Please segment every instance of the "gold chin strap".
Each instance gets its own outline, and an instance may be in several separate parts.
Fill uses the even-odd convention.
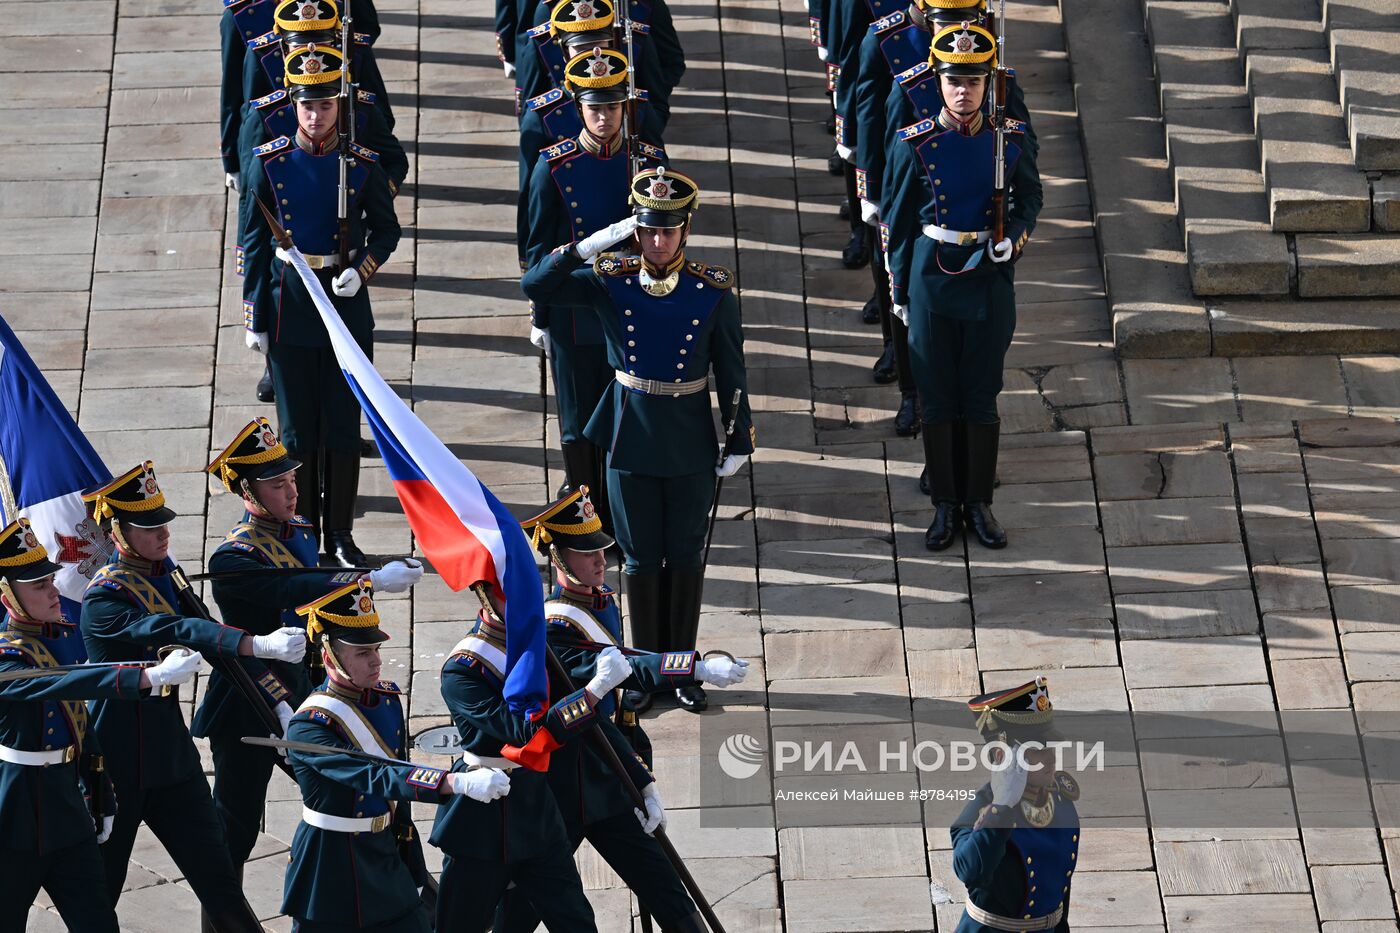
[[[323,631],[319,631],[319,643],[323,652],[323,656],[328,663],[329,668],[348,683],[352,682],[350,676],[339,663],[333,650],[331,637]],[[308,625],[308,633],[310,634],[310,625]]]
[[[8,604],[8,612],[18,620],[24,622],[37,623],[38,621],[29,616],[23,609],[22,605],[8,578],[0,576],[0,595],[3,595]]]
[[[142,560],[149,560],[131,545],[126,539],[121,529],[121,520],[114,517],[111,521],[110,529],[113,540],[120,550],[124,552],[132,555]]]
[[[575,576],[571,572],[559,553],[555,544],[551,543],[549,547],[549,555],[551,564],[558,570],[564,574],[567,580],[571,583],[581,587],[586,586]]]
[[[265,504],[257,496],[253,488],[251,480],[241,478],[237,480],[237,487],[242,498],[247,502],[255,503],[262,511],[262,516],[271,519],[272,517]],[[227,465],[221,465],[221,469],[227,470]]]

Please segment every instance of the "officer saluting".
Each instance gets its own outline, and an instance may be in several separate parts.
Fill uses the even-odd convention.
[[[296,513],[297,493],[295,470],[301,465],[290,457],[266,419],[261,417],[246,425],[206,469],[243,500],[244,515],[211,555],[212,590],[224,623],[261,636],[285,627],[302,625],[295,608],[325,594],[334,573],[278,574],[276,570],[317,567],[319,558],[314,529]],[[242,737],[267,731],[262,721],[221,671],[215,669],[193,721],[191,734],[209,737],[214,767],[213,796],[225,829],[225,838],[234,866],[239,872],[256,842],[263,815],[266,791],[278,752],[243,744]],[[268,668],[290,695],[277,707],[284,734],[295,707],[312,691],[306,663],[268,660]],[[396,560],[370,575],[389,592],[402,592],[423,577],[421,567]]]
[[[336,933],[365,930],[381,933],[426,933],[431,927],[418,890],[425,880],[420,841],[411,822],[410,802],[438,803],[453,795],[468,794],[487,800],[510,791],[507,779],[497,771],[455,775],[436,768],[366,760],[346,752],[365,753],[386,759],[404,759],[407,749],[404,712],[397,684],[381,680],[380,644],[390,638],[381,628],[368,579],[337,588],[295,610],[306,619],[307,634],[320,649],[328,678],[300,706],[287,732],[288,741],[324,747],[324,754],[293,749],[288,752],[303,797],[302,819],[294,834],[281,911],[291,916],[300,933]]]
[[[173,644],[189,646],[217,663],[243,665],[269,708],[286,699],[287,691],[256,657],[298,662],[305,652],[305,637],[295,628],[252,637],[241,629],[184,614],[177,566],[169,557],[169,527],[177,515],[167,504],[149,460],[105,484],[82,494],[93,517],[111,534],[117,549],[115,559],[97,572],[84,595],[80,627],[89,656],[96,662],[152,661],[158,647]],[[103,846],[109,894],[117,901],[122,889],[139,823],[146,822],[180,868],[217,931],[261,930],[240,889],[197,752],[181,712],[178,694],[138,704],[100,698],[92,707],[94,727],[106,753],[106,768],[120,804],[111,837]]]
[[[730,270],[687,260],[684,249],[699,191],[693,180],[668,168],[640,172],[631,182],[634,216],[546,256],[523,277],[522,288],[537,306],[552,304],[591,309],[603,326],[615,381],[586,427],[585,435],[608,452],[607,480],[617,538],[625,557],[624,577],[635,646],[651,651],[692,649],[696,644],[703,585],[702,555],[716,476],[732,475],[755,448],[745,375],[739,307]],[[735,423],[726,459],[714,467],[717,443],[708,391],[710,369],[714,369],[723,420]],[[703,688],[692,685],[675,691],[683,708],[699,712],[707,705]],[[642,255],[630,257],[599,256],[605,249],[635,234]],[[735,390],[741,393],[738,408],[731,411]]]
[[[576,56],[568,65],[568,82],[584,126],[576,137],[541,149],[529,182],[524,223],[517,232],[518,243],[523,244],[527,266],[540,262],[555,247],[578,240],[627,216],[632,145],[641,164],[654,166],[666,159],[663,150],[623,137],[628,59],[619,52],[598,49]],[[548,352],[554,381],[567,486],[600,488],[603,467],[599,448],[585,436],[585,427],[614,378],[608,363],[603,330],[595,316],[587,311],[535,302],[532,313],[532,343]],[[605,500],[603,514],[611,516]]]
[[[548,778],[575,851],[585,837],[636,895],[643,908],[667,931],[702,931],[707,929],[673,867],[649,833],[665,822],[664,807],[654,778],[641,788],[649,813],[637,811],[616,776],[592,748],[570,744],[552,754]],[[596,672],[599,649],[622,645],[622,627],[613,591],[605,585],[606,549],[612,545],[584,488],[572,492],[522,524],[537,549],[547,557],[555,573],[555,584],[545,607],[549,645],[576,683],[590,681]],[[643,694],[702,683],[727,686],[743,681],[748,662],[719,658],[701,661],[692,650],[629,656],[631,674],[622,687]],[[640,756],[649,763],[650,745],[633,709],[621,708],[611,691],[594,707],[600,719],[612,720],[631,747],[619,752],[624,760]],[[534,930],[539,922],[524,898],[508,893],[494,928],[499,933]]]
[[[1058,739],[1046,679],[1042,677],[1011,690],[984,694],[967,701],[969,709],[978,714],[977,725],[984,740],[1001,742],[1011,750],[989,784],[982,787],[951,828],[954,872],[967,888],[967,902],[956,933],[1049,930],[1067,933],[1071,881],[1076,865],[1080,828],[1075,802],[1079,796],[1078,783],[1067,773],[1054,771],[1055,754],[1043,744]]]
[[[890,269],[894,307],[909,320],[911,354],[923,408],[923,443],[935,516],[924,538],[929,550],[947,549],[965,520],[981,544],[992,549],[1006,546],[1006,534],[991,512],[1000,423],[997,410],[1005,355],[1015,330],[1014,264],[1030,236],[1044,199],[1033,150],[1023,145],[1022,124],[1004,119],[1005,189],[996,188],[998,134],[982,111],[997,46],[995,36],[980,26],[964,23],[939,30],[932,42],[931,62],[938,70],[943,106],[937,117],[919,121],[898,131],[908,148],[898,170],[892,156],[889,200]],[[1007,204],[1004,237],[994,241],[999,197]],[[965,454],[956,456],[955,424],[966,422]]]
[[[250,181],[251,194],[273,209],[322,282],[351,334],[369,358],[373,353],[373,318],[366,283],[395,250],[401,235],[389,185],[374,150],[350,141],[343,152],[339,124],[344,60],[337,50],[310,45],[296,50],[287,59],[287,78],[296,106],[298,129],[293,137],[281,137],[253,150],[261,163]],[[326,329],[305,286],[275,250],[272,235],[256,211],[241,236],[247,251],[247,273],[244,283],[245,339],[249,348],[267,354],[275,386],[280,433],[289,455],[302,463],[297,475],[301,513],[323,532],[323,551],[344,567],[363,566],[366,559],[352,535],[360,468],[359,407],[335,359]],[[346,159],[347,217],[337,223],[340,159]]]
[[[95,933],[118,933],[117,919],[107,889],[99,845],[110,836],[116,804],[84,700],[99,698],[132,702],[193,678],[202,660],[198,654],[181,649],[154,667],[97,666],[0,683],[0,849],[7,853],[5,872],[0,873],[0,930],[24,931],[27,914],[42,887],[69,929]],[[64,620],[54,576],[59,570],[33,532],[27,519],[21,518],[0,530],[0,604],[4,610],[0,631],[0,675],[84,663],[88,658],[76,626]]]

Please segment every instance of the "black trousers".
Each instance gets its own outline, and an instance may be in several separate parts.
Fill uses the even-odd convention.
[[[586,897],[570,852],[562,850],[543,857],[512,862],[445,857],[437,904],[436,929],[445,933],[484,933],[491,925],[497,906],[510,883],[536,906],[540,919],[551,933],[597,933],[593,910]]]
[[[114,904],[118,901],[127,873],[138,827],[144,821],[170,855],[205,909],[212,914],[244,911],[245,901],[224,841],[223,828],[202,772],[178,784],[152,789],[142,789],[133,782],[118,782],[113,774],[118,806],[111,837],[100,848],[105,867],[108,891]]]
[[[264,812],[267,789],[278,753],[272,749],[255,747],[244,744],[239,736],[216,732],[210,738],[214,769],[212,797],[224,830],[224,840],[232,863],[236,868],[244,864],[256,843]]]
[[[658,921],[663,931],[670,929],[672,925],[693,916],[698,910],[656,839],[644,833],[634,814],[624,813],[582,828],[583,835],[636,895],[643,909]],[[536,929],[539,921],[533,905],[518,887],[507,892],[494,933],[528,933]],[[571,838],[572,847],[575,852],[583,839]]]
[[[26,930],[28,909],[35,901],[41,888],[46,891],[68,929],[85,933],[118,933],[119,928],[112,900],[108,897],[103,860],[94,836],[87,841],[44,854],[0,849],[0,863],[6,867],[0,873],[0,929],[9,932]]]
[[[320,449],[344,453],[355,453],[360,449],[360,431],[361,409],[342,371],[330,346],[300,346],[273,342],[269,352],[269,368],[274,382],[280,439],[294,457],[305,462]],[[372,361],[372,340],[360,346]]]

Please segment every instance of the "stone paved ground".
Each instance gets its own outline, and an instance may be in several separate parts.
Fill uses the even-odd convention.
[[[1042,142],[1047,209],[1019,271],[1020,323],[1002,401],[1005,437],[996,510],[1013,537],[1009,550],[926,553],[920,540],[930,512],[917,492],[919,442],[892,437],[893,389],[869,383],[879,335],[857,319],[869,277],[840,269],[839,180],[827,175],[822,84],[798,0],[726,0],[672,4],[690,61],[667,149],[704,187],[693,251],[739,272],[760,454],[726,489],[701,640],[755,660],[751,687],[712,694],[718,708],[787,730],[882,716],[880,732],[907,735],[913,718],[940,704],[1048,671],[1061,710],[1356,710],[1398,709],[1400,450],[1400,383],[1394,357],[1115,360],[1084,175],[1115,166],[1083,152],[1058,6],[1049,0],[1012,2],[1015,57]],[[258,362],[243,349],[226,200],[215,159],[216,15],[199,0],[0,1],[0,102],[12,131],[0,151],[0,306],[113,468],[153,456],[177,509],[176,550],[193,568],[235,518],[236,506],[199,472],[212,450],[266,406],[250,404]],[[378,365],[432,427],[514,508],[541,504],[560,479],[545,376],[527,341],[512,245],[515,135],[508,88],[495,63],[486,2],[381,0],[380,58],[415,170],[398,202],[406,238],[375,284]],[[1111,759],[1117,792],[1085,795],[1084,861],[1074,886],[1074,925],[1098,929],[1395,931],[1396,789],[1353,742],[1299,747],[1271,735],[1193,743],[1183,758],[1150,748]],[[698,719],[669,708],[649,719],[675,839],[731,931],[951,930],[958,908],[930,905],[930,880],[959,896],[941,810],[899,807],[859,828],[796,827],[772,806],[772,786],[702,815],[695,778]],[[390,676],[409,688],[414,730],[443,722],[436,671],[474,605],[430,577],[408,598],[388,600]],[[144,837],[119,910],[127,931],[196,930],[194,898],[160,848]],[[272,930],[290,927],[276,912],[297,798],[279,778],[246,890]],[[359,540],[381,555],[405,554],[412,542],[381,467],[367,467]],[[587,855],[584,867],[604,931],[629,930],[629,895]],[[1144,827],[1144,815],[1183,805],[1221,815],[1194,830]],[[1241,830],[1228,815],[1255,804],[1283,813],[1274,826]],[[1384,815],[1327,828],[1326,811],[1372,808]],[[30,929],[62,928],[41,902]],[[753,829],[715,827],[738,812]],[[1263,764],[1229,767],[1229,749]]]

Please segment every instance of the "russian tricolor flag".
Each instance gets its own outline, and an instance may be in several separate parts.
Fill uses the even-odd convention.
[[[356,343],[298,249],[286,250],[326,324],[337,360],[364,411],[410,525],[424,553],[451,588],[458,591],[484,580],[503,602],[507,636],[505,699],[513,711],[533,718],[547,705],[546,642],[542,586],[533,550],[520,525],[483,483],[433,434],[386,383]]]
[[[83,489],[108,481],[113,477],[6,321],[0,316],[0,517],[5,525],[19,517],[27,517],[51,558],[62,567],[54,580],[60,592],[65,618],[76,624],[83,596],[91,576],[106,563],[111,551],[111,541],[88,515],[80,494]]]

